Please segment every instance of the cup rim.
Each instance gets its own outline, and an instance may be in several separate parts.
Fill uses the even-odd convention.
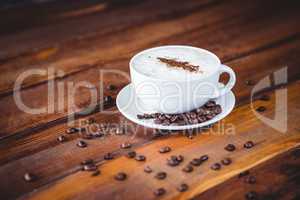
[[[130,60],[129,64],[130,70],[133,70],[140,75],[141,75],[149,79],[161,81],[170,81],[172,80],[160,79],[162,78],[152,77],[147,75],[134,68],[132,63],[138,56],[152,50],[166,48],[179,48],[177,47],[184,48],[198,50],[202,51],[210,55],[215,58],[215,59],[218,63],[218,65],[221,65],[221,62],[218,56],[215,54],[205,49],[204,49],[197,47],[185,45],[162,45],[164,46],[159,46],[146,49],[134,55]],[[191,80],[176,80],[176,82],[191,82],[198,81],[204,78],[207,78],[215,74],[218,70],[215,70],[215,71],[211,73],[208,75],[199,77],[199,78]]]

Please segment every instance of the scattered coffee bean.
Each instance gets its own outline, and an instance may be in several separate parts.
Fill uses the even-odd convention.
[[[254,200],[258,199],[258,195],[255,191],[251,191],[247,193],[246,192],[245,199],[248,200]]]
[[[91,174],[91,176],[97,176],[102,173],[98,170],[95,171],[94,170]]]
[[[238,175],[239,178],[249,175],[251,173],[247,170],[242,172]]]
[[[140,161],[145,161],[146,159],[147,158],[143,155],[137,155],[135,158],[135,160]]]
[[[184,159],[185,158],[181,155],[178,155],[177,157],[177,161],[182,162]]]
[[[202,163],[201,159],[197,158],[194,158],[191,162],[190,160],[190,164],[194,166],[198,166],[202,164]]]
[[[72,134],[80,131],[78,130],[80,129],[73,127],[69,128],[66,130],[67,135],[68,134]]]
[[[255,85],[255,82],[252,80],[247,80],[246,79],[245,84],[251,86]]]
[[[266,107],[262,106],[260,106],[255,110],[259,112],[264,112],[266,109]]]
[[[65,142],[66,141],[66,137],[62,135],[60,136],[56,139],[60,142]]]
[[[93,164],[89,164],[87,165],[83,165],[83,170],[86,171],[93,171],[97,170],[97,166]]]
[[[230,165],[232,162],[233,161],[229,158],[223,158],[225,159],[221,160],[221,163],[224,165]]]
[[[120,172],[116,174],[115,177],[116,180],[121,181],[125,180],[127,178],[127,174],[123,172]]]
[[[136,152],[134,151],[130,151],[127,153],[127,157],[130,158],[134,158],[136,156]]]
[[[179,156],[172,155],[168,160],[167,158],[167,164],[170,166],[176,166],[180,164],[184,159],[185,158],[181,155],[177,155]]]
[[[126,143],[122,143],[120,146],[120,148],[124,149],[131,148],[131,143],[125,142]]]
[[[144,169],[144,172],[149,173],[153,172],[152,171],[152,169],[148,166],[147,165]]]
[[[269,101],[270,100],[270,96],[265,94],[264,94],[260,96],[259,99],[260,100],[265,101]]]
[[[182,185],[181,183],[177,189],[179,192],[184,192],[188,190],[188,185],[184,183]]]
[[[167,177],[167,173],[165,172],[158,172],[155,176],[155,178],[161,180],[166,178]]]
[[[87,159],[83,161],[79,164],[83,165],[87,165],[94,164],[94,160],[90,159]]]
[[[117,89],[117,87],[115,85],[109,84],[107,87],[108,90],[112,91]]]
[[[155,190],[154,193],[155,196],[160,196],[166,193],[166,190],[163,188],[159,188]]]
[[[256,182],[256,178],[253,176],[249,176],[245,178],[245,183],[251,184],[255,184]]]
[[[32,182],[32,181],[36,180],[37,177],[35,175],[31,173],[25,173],[23,179],[24,177],[24,180],[28,182]]]
[[[214,163],[211,167],[211,169],[216,171],[221,169],[221,164],[217,163]]]
[[[104,155],[104,159],[107,160],[112,160],[114,157],[112,153],[107,153]]]
[[[110,96],[105,96],[104,99],[104,103],[107,104],[112,104],[113,100],[114,99]]]
[[[231,152],[235,150],[236,149],[235,145],[231,144],[228,144],[224,149]]]
[[[160,148],[159,152],[162,153],[166,153],[171,151],[171,148],[169,146],[165,146],[165,147]]]
[[[189,164],[187,165],[181,170],[187,173],[189,173],[193,171],[193,169],[192,165]]]
[[[203,162],[208,160],[209,159],[208,155],[204,155],[200,157],[200,160]]]
[[[78,147],[83,148],[87,147],[87,143],[85,141],[79,140],[77,144]]]
[[[244,148],[250,149],[251,148],[255,146],[253,145],[255,145],[253,141],[248,141],[244,144]]]

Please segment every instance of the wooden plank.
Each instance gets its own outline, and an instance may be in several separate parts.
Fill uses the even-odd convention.
[[[207,28],[211,30],[206,32],[198,40],[192,39],[189,44],[193,45],[202,41],[202,47],[207,48],[210,46],[215,46],[213,50],[223,59],[231,55],[238,55],[248,53],[261,48],[266,47],[283,39],[283,38],[292,37],[298,32],[293,30],[297,21],[298,14],[292,10],[287,9],[288,12],[283,12],[284,14],[277,18],[277,14],[268,19],[261,21],[265,27],[263,32],[256,32],[259,22],[250,20],[253,12],[249,13],[243,17],[239,18],[235,17],[232,22],[229,20],[225,22],[221,20],[221,30],[228,30],[226,37],[222,37],[214,40],[209,40],[209,35],[216,33],[216,28]],[[168,22],[163,22],[156,24],[147,25],[143,30],[149,33],[154,30],[161,30],[158,35],[152,34],[153,38],[143,37],[146,36],[139,31],[142,29],[134,29],[120,35],[114,35],[114,37],[119,38],[128,43],[126,37],[130,38],[135,37],[136,44],[127,44],[120,48],[125,55],[126,59],[107,63],[103,65],[91,67],[89,64],[89,70],[69,76],[61,80],[66,81],[71,81],[76,82],[88,80],[93,84],[99,84],[98,69],[118,69],[127,72],[128,58],[132,55],[123,51],[131,51],[137,47],[142,48],[146,48],[143,43],[150,43],[154,41],[158,42],[163,36],[170,35],[170,31],[174,28],[174,33],[178,33],[178,24],[190,24],[186,22],[191,20],[191,24],[197,24],[199,16],[210,18],[209,23],[220,19],[210,12],[207,11],[200,14],[185,17],[181,20],[176,20]],[[29,130],[34,127],[47,123],[51,121],[66,117],[66,110],[58,113],[44,115],[46,114],[35,115],[28,118],[28,114],[21,112],[16,106],[12,96],[8,95],[0,99],[0,104],[3,111],[0,116],[1,120],[0,124],[1,132],[0,134],[2,138],[20,132]],[[28,89],[21,92],[25,103],[31,107],[39,107],[48,105],[46,96],[42,91],[47,91],[47,84],[42,84]],[[82,62],[87,63],[100,55],[101,49],[100,52],[86,54],[82,57],[78,56],[75,60],[69,59],[64,59],[63,62],[68,62],[71,60],[70,65],[74,62],[78,64]],[[88,91],[82,89],[81,94],[77,99],[79,105],[85,105],[89,103]],[[242,34],[239,39],[240,43],[231,46],[233,40],[237,37],[238,30],[231,27],[240,27],[240,31],[249,32],[254,34],[245,34],[244,38]],[[105,48],[106,56],[111,59],[115,58],[115,52],[118,51],[119,47],[113,47],[110,49]],[[105,78],[104,82],[110,82],[121,85],[128,83],[128,79],[120,77],[116,82],[112,79]],[[274,29],[281,30],[272,35],[275,37],[268,37]],[[219,13],[224,7],[217,7],[214,12]],[[219,43],[225,48],[218,48],[214,45]],[[175,43],[181,40],[174,38],[173,43]],[[121,41],[115,39],[118,45]],[[109,40],[109,46],[113,46]],[[139,40],[140,37],[147,39]],[[14,80],[11,76],[9,79]],[[68,98],[65,95],[65,100]],[[206,23],[205,20],[202,25]],[[163,30],[159,29],[160,26]]]
[[[119,198],[140,199],[156,199],[152,192],[159,187],[163,187],[168,191],[160,198],[167,199],[175,198],[186,199],[190,199],[200,194],[237,175],[243,171],[252,168],[273,158],[295,147],[300,147],[299,124],[299,100],[300,96],[299,91],[300,86],[298,81],[288,86],[288,101],[289,105],[288,109],[287,132],[284,133],[277,131],[259,120],[254,114],[250,106],[246,105],[236,108],[230,116],[217,125],[211,130],[195,137],[192,140],[183,138],[179,135],[170,136],[169,138],[158,140],[146,146],[137,149],[137,153],[145,155],[147,159],[146,163],[142,163],[124,157],[105,163],[100,168],[102,173],[97,177],[91,177],[90,173],[80,172],[73,174],[44,187],[40,190],[34,192],[22,199],[50,199],[55,195],[56,199],[71,199],[76,197],[76,199],[99,199]],[[189,174],[182,173],[181,168],[191,160],[205,154],[209,155],[209,160],[198,167],[195,167],[193,172]],[[273,117],[275,101],[274,95],[272,95],[271,101],[265,102],[261,101],[257,101],[253,103],[254,108],[264,105],[268,109],[263,115],[267,117]],[[182,154],[185,158],[183,163],[176,167],[167,166],[163,161],[167,159],[170,155],[177,155]],[[232,165],[222,167],[221,171],[214,171],[209,169],[212,164],[219,161],[225,157],[230,157],[233,161]],[[122,182],[115,181],[113,176],[120,171],[125,171],[128,175],[127,181]],[[191,187],[186,193],[180,193],[176,191],[176,187],[182,182],[186,182]],[[159,171],[164,171],[168,174],[166,180],[157,180],[152,176]],[[172,152],[168,154],[159,154],[158,149],[166,145],[172,147]],[[232,143],[236,145],[237,149],[233,152],[228,152],[223,149],[228,143]],[[251,149],[247,149],[243,148],[243,144],[249,140],[253,141],[256,145]],[[148,164],[153,170],[153,174],[146,174],[142,169]],[[279,113],[285,112],[284,106],[276,109]],[[278,93],[284,94],[284,87],[275,91]],[[135,192],[138,186],[139,192]]]
[[[262,46],[300,32],[297,25],[298,19],[297,10],[291,5],[271,3],[272,8],[268,2],[263,3],[250,1],[246,2],[233,1],[232,3],[228,3],[218,4],[213,7],[209,7],[197,10],[194,4],[182,11],[183,15],[172,10],[168,11],[176,15],[169,18],[158,12],[155,22],[151,21],[142,25],[140,23],[136,26],[119,31],[114,30],[108,34],[96,34],[90,37],[83,37],[72,39],[52,45],[50,41],[46,41],[48,45],[40,51],[26,54],[4,62],[1,67],[4,69],[0,79],[0,90],[2,95],[12,92],[12,90],[17,76],[29,68],[41,68],[46,69],[50,66],[64,71],[66,75],[81,71],[92,66],[96,63],[108,62],[120,59],[129,59],[133,54],[142,49],[163,43],[164,44],[172,44],[177,43],[197,45],[207,48],[215,47],[217,52],[223,58],[222,54],[231,55],[230,49],[235,51],[233,55],[237,55],[236,51],[243,52],[250,47],[235,43],[235,37],[244,31],[238,29],[239,24],[246,25],[256,17],[266,19],[259,23],[266,31],[281,30],[275,33],[273,38],[265,37],[264,31],[252,40],[252,32],[262,29],[257,27],[253,30],[250,26],[245,35],[254,42]],[[24,81],[23,87],[28,87],[55,77],[40,76],[40,77],[29,78]],[[183,41],[195,28],[201,34],[205,35],[197,36],[197,43],[194,38],[188,41]],[[222,46],[218,46],[219,41],[211,41],[219,38],[222,41],[227,41],[227,47]],[[63,27],[55,27],[54,31],[66,29],[68,26],[64,24]],[[37,36],[30,35],[33,39],[26,39],[22,41],[36,41]],[[112,27],[119,26],[118,24],[109,24],[104,27]],[[18,49],[22,48],[22,42],[17,42]],[[280,17],[276,11],[279,7],[282,13]],[[211,37],[211,32],[219,34],[215,37]],[[99,27],[98,18],[94,25]],[[142,9],[145,12],[154,15],[156,14]],[[14,73],[10,72],[11,67],[15,69]],[[195,9],[194,12],[190,12],[191,7]],[[111,18],[109,15],[104,18]],[[120,18],[114,15],[113,18]],[[131,23],[130,19],[126,24]],[[75,24],[70,27],[77,27]],[[277,20],[275,25],[273,20]],[[256,26],[253,22],[251,26]],[[167,39],[172,36],[172,40]],[[4,38],[4,42],[9,40]],[[231,30],[232,26],[236,29]],[[242,38],[247,42],[246,38]],[[205,41],[209,38],[210,41]],[[87,24],[94,24],[90,22]],[[11,44],[8,46],[15,46]]]
[[[200,200],[213,199],[245,199],[246,194],[254,190],[257,194],[259,199],[268,199],[272,200],[277,199],[292,200],[299,199],[300,191],[299,183],[300,175],[300,169],[299,171],[300,164],[299,153],[300,149],[296,147],[273,158],[269,161],[267,161],[255,167],[249,171],[249,175],[241,178],[238,175],[205,192],[195,198]],[[247,177],[254,176],[256,179],[256,184],[245,184]]]

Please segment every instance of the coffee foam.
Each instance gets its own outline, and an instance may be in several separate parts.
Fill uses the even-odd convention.
[[[134,58],[131,63],[132,67],[133,67],[139,72],[147,76],[161,79],[166,80],[182,80],[197,79],[202,77],[207,76],[214,72],[220,63],[216,57],[208,52],[204,50],[196,48],[183,46],[164,46],[166,47],[153,48],[142,52],[136,56]],[[167,66],[167,64],[162,62],[158,59],[159,57],[164,58],[170,59],[182,62],[187,62],[192,65],[199,66],[199,71],[193,72],[180,68]]]

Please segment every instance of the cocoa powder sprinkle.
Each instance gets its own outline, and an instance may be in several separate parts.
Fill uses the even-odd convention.
[[[157,59],[161,62],[165,63],[166,64],[170,67],[183,68],[181,69],[187,70],[191,72],[201,72],[201,73],[203,72],[199,70],[200,66],[196,65],[193,65],[188,62],[184,61],[178,61],[174,59],[170,59],[161,57],[157,57]]]

